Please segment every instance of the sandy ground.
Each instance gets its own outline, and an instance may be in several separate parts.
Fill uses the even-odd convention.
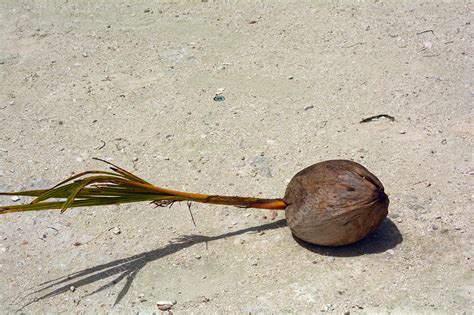
[[[106,166],[91,157],[106,158],[161,186],[195,192],[250,196],[281,197],[291,177],[304,167],[325,159],[346,158],[364,164],[382,180],[391,199],[389,217],[373,235],[354,245],[338,248],[307,246],[294,240],[281,212],[273,221],[268,211],[195,204],[192,209],[197,226],[193,225],[186,204],[176,204],[170,209],[141,204],[71,210],[62,215],[56,212],[3,215],[0,230],[0,310],[4,313],[20,310],[26,313],[157,313],[156,300],[177,300],[174,312],[317,313],[429,313],[470,314],[473,310],[473,218],[472,214],[473,142],[473,6],[466,1],[402,2],[395,6],[382,1],[290,2],[182,2],[134,1],[130,4],[95,1],[3,1],[0,8],[0,76],[0,190],[46,188],[76,172]],[[386,119],[360,124],[361,119],[380,114],[392,115],[396,121]],[[1,198],[1,204],[14,203],[10,198]],[[220,92],[225,101],[212,100]]]

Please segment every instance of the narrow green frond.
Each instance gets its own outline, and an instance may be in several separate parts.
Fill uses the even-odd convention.
[[[147,182],[139,177],[116,165],[108,161],[99,158],[95,158],[95,156],[93,159],[103,162],[112,166],[111,168],[114,172],[118,173],[127,178],[133,181],[133,180],[136,181],[146,184],[150,185],[151,184]]]
[[[67,198],[62,208],[61,207],[61,212],[63,212],[71,205],[78,194],[82,189],[91,184],[94,183],[122,182],[126,183],[127,181],[123,179],[119,179],[111,176],[92,176],[81,180],[74,183],[72,184],[77,184],[76,187],[72,188],[72,190],[70,194]]]
[[[51,188],[52,189],[62,185],[66,183],[81,177],[90,174],[102,174],[104,175],[119,176],[115,173],[104,171],[99,171],[93,170],[91,171],[86,171],[72,176],[63,181],[62,181]]]
[[[45,191],[45,192],[33,200],[31,203],[34,204],[38,203],[44,200],[46,200],[52,198],[67,198],[64,196],[68,196],[72,191],[79,183],[72,183],[62,186],[58,187],[57,184],[55,187]]]
[[[95,158],[110,165],[113,172],[95,170],[83,172],[70,177],[62,181],[50,189],[13,192],[0,192],[0,195],[13,195],[35,197],[32,202],[28,204],[4,206],[0,206],[0,214],[15,212],[60,209],[63,213],[67,208],[76,207],[96,206],[146,201],[182,201],[186,200],[199,201],[205,200],[206,195],[189,194],[170,190],[154,186],[135,175],[109,162]]]

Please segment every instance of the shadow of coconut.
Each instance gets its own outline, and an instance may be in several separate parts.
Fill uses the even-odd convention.
[[[54,279],[41,283],[37,289],[20,298],[23,305],[17,310],[20,311],[35,302],[68,292],[71,287],[78,288],[93,283],[102,283],[104,279],[108,281],[92,292],[87,293],[84,297],[92,295],[114,286],[122,282],[123,286],[115,300],[114,305],[118,304],[128,292],[137,274],[147,265],[152,262],[194,245],[244,234],[249,233],[257,233],[263,231],[277,229],[288,226],[285,219],[214,236],[196,235],[186,235],[178,238],[166,246],[131,256],[88,268]],[[394,247],[402,242],[403,238],[395,224],[387,218],[377,230],[362,240],[351,245],[336,247],[326,247],[310,244],[294,237],[301,246],[313,252],[321,255],[349,257],[383,252]]]
[[[293,238],[303,247],[315,253],[326,256],[345,257],[351,257],[384,252],[395,247],[403,241],[402,235],[396,225],[391,220],[387,218],[382,223],[375,231],[363,239],[353,244],[341,246],[320,246],[308,243],[298,238],[293,234]]]

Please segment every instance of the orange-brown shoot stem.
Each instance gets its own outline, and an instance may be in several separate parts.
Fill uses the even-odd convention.
[[[158,192],[181,197],[186,200],[203,203],[227,205],[246,208],[254,208],[278,210],[284,210],[288,204],[282,199],[268,199],[248,197],[231,196],[209,195],[204,194],[190,193],[167,189],[155,186],[133,182],[133,185],[150,189]]]
[[[282,199],[267,199],[253,198],[233,196],[226,196],[210,195],[204,201],[195,200],[197,201],[211,204],[215,204],[228,205],[247,208],[271,209],[274,210],[284,210],[287,205]]]

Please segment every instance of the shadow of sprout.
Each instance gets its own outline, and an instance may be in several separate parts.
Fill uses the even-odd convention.
[[[72,286],[76,288],[115,276],[116,277],[104,285],[84,296],[86,297],[102,291],[115,285],[125,279],[125,284],[118,294],[114,303],[114,306],[120,302],[127,293],[130,288],[132,283],[139,271],[149,263],[194,245],[235,236],[247,233],[257,233],[261,231],[276,229],[287,226],[286,221],[283,219],[278,221],[227,233],[215,236],[193,235],[188,235],[180,237],[174,240],[169,244],[161,248],[139,254],[82,270],[65,276],[44,282],[39,285],[40,288],[28,294],[22,298],[23,301],[31,297],[32,298],[17,311],[19,311],[34,303],[69,291]],[[32,297],[43,293],[40,297]]]
[[[342,246],[320,246],[308,243],[300,239],[293,235],[293,238],[303,247],[315,253],[326,256],[345,257],[351,257],[363,255],[381,253],[393,248],[403,241],[402,235],[396,225],[391,220],[387,218],[382,223],[375,231],[363,239],[353,244]]]
[[[125,284],[117,296],[114,305],[118,304],[127,293],[138,272],[149,263],[194,245],[235,236],[247,233],[257,233],[261,231],[276,229],[287,226],[286,220],[282,219],[278,221],[227,233],[215,236],[193,235],[187,235],[176,239],[166,246],[157,249],[82,270],[68,275],[39,284],[41,288],[23,297],[23,301],[29,297],[49,291],[41,296],[32,299],[21,307],[19,311],[34,303],[69,291],[72,285],[76,288],[115,276],[113,280],[84,296],[86,297],[102,291],[125,280]],[[318,254],[324,255],[349,257],[383,252],[401,243],[403,238],[395,224],[387,218],[377,230],[362,240],[351,245],[336,247],[325,247],[310,244],[296,238],[295,239],[301,246]]]

